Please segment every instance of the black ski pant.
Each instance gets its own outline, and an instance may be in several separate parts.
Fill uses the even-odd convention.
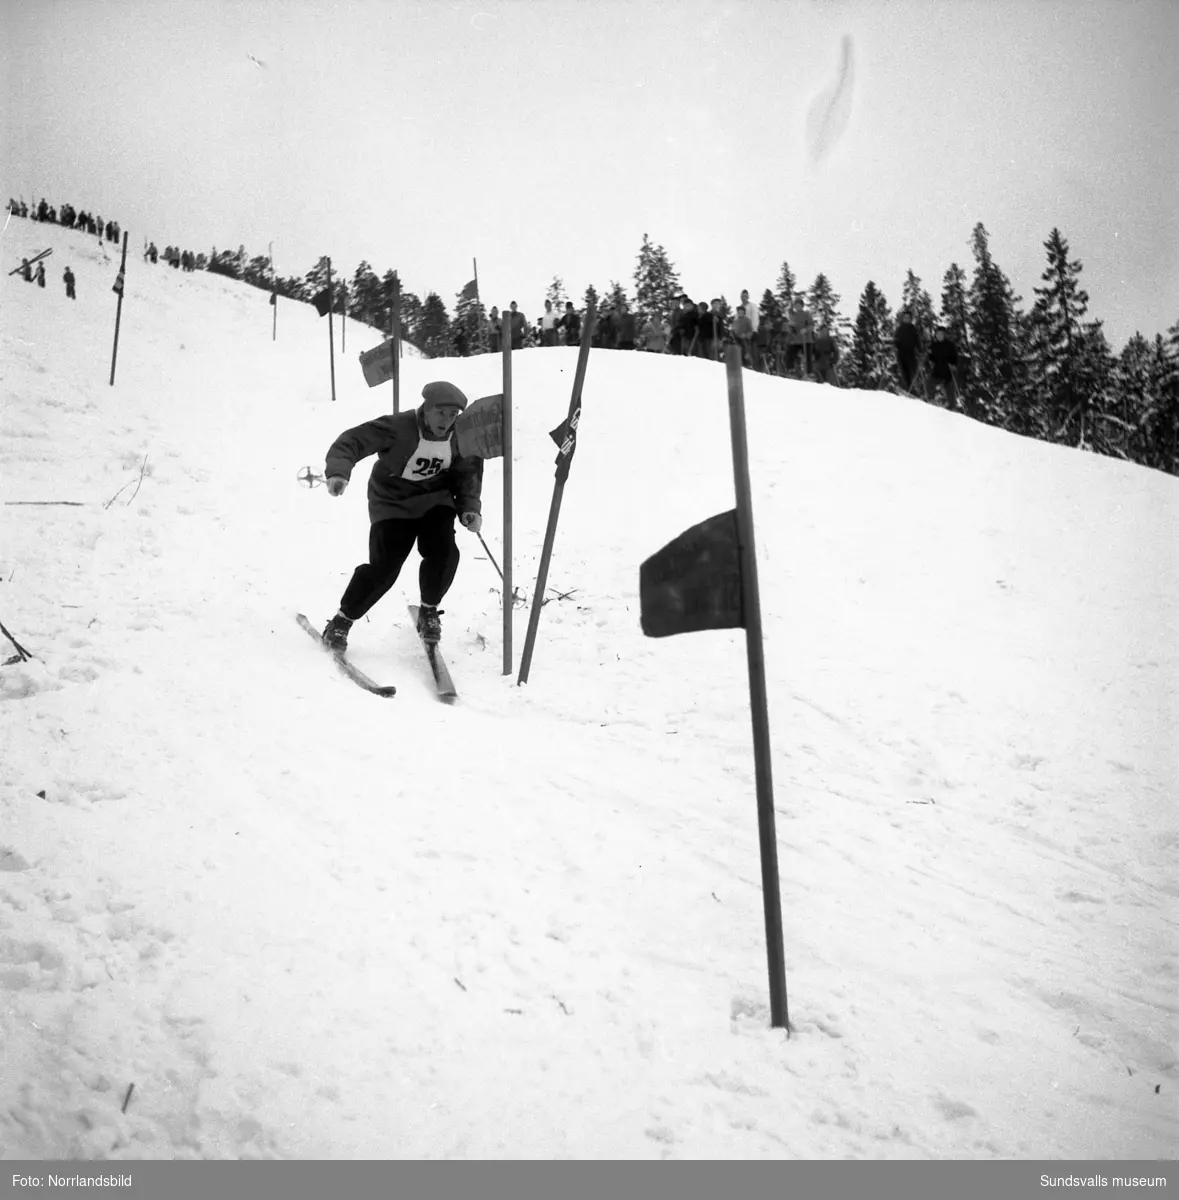
[[[898,368],[901,385],[906,392],[911,392],[913,384],[917,371],[917,352],[898,348],[897,353]]]
[[[396,581],[405,562],[416,541],[422,559],[419,570],[420,599],[423,604],[438,605],[453,582],[460,557],[454,534],[455,509],[439,505],[417,518],[392,518],[376,522],[370,527],[369,548],[369,563],[357,566],[340,602],[340,610],[348,618],[356,620],[363,616],[383,597]]]

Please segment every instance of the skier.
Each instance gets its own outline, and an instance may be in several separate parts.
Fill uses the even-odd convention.
[[[27,258],[23,258],[20,273],[22,279],[27,282],[33,282],[33,277],[32,268]]]
[[[46,280],[45,267],[43,262],[39,262],[35,274],[35,280],[38,286],[43,289],[46,285]]]
[[[422,388],[423,403],[415,410],[383,416],[343,432],[327,452],[325,475],[328,494],[336,498],[344,492],[357,461],[370,455],[378,455],[368,483],[369,563],[357,566],[340,600],[339,611],[327,622],[321,638],[332,651],[344,652],[352,623],[366,614],[394,584],[416,540],[422,559],[419,570],[420,606],[418,633],[427,644],[437,644],[441,635],[439,604],[453,582],[460,556],[454,537],[455,513],[466,528],[477,534],[481,528],[482,458],[460,455],[454,424],[469,401],[460,388],[446,381],[434,381]]]
[[[63,279],[66,285],[66,290],[67,298],[76,299],[76,290],[75,292],[76,278],[68,265],[63,275]]]
[[[953,340],[949,339],[945,327],[940,325],[935,328],[934,341],[928,351],[929,369],[927,374],[926,389],[927,399],[936,400],[939,392],[944,392],[950,408],[957,405],[958,395],[955,377],[958,360],[957,347]]]
[[[916,374],[921,347],[920,332],[913,322],[911,313],[906,309],[902,309],[900,314],[901,322],[895,331],[894,338],[900,383],[905,392],[911,394]]]

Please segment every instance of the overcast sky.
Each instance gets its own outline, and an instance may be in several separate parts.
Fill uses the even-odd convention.
[[[120,221],[140,250],[144,237],[197,250],[232,247],[263,255],[272,241],[279,273],[303,275],[326,253],[349,275],[363,258],[379,272],[396,267],[409,291],[437,290],[450,307],[477,259],[483,301],[538,314],[548,280],[560,274],[571,297],[618,279],[629,289],[643,232],[664,245],[694,298],[763,291],[787,259],[804,286],[825,271],[852,317],[865,282],[874,280],[895,309],[910,266],[938,302],[943,273],[953,260],[971,271],[970,232],[982,220],[995,257],[1029,308],[1045,262],[1043,244],[1055,224],[1084,265],[1082,282],[1116,349],[1137,329],[1152,337],[1179,317],[1179,0],[750,0],[746,3],[638,0],[478,0],[472,3],[334,0],[0,0],[0,194],[74,204]],[[854,39],[854,85],[850,122],[829,156],[814,165],[804,146],[807,106],[836,76],[843,36]]]

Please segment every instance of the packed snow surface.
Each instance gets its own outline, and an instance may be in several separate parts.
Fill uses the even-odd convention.
[[[0,1153],[9,1158],[1164,1158],[1177,1148],[1179,481],[1145,469],[1020,439],[919,402],[745,374],[792,1036],[771,1029],[744,631],[646,640],[639,629],[639,563],[682,530],[734,504],[724,368],[714,363],[600,350],[590,354],[578,449],[565,494],[529,683],[504,674],[500,581],[478,538],[459,530],[463,561],[444,607],[444,648],[462,699],[440,705],[404,606],[417,600],[415,554],[395,589],[351,634],[356,662],[399,694],[381,700],[347,681],[293,619],[326,620],[367,545],[364,463],[341,499],[297,482],[343,429],[391,410],[392,385],[368,389],[356,359],[380,334],[336,323],[333,403],[326,318],[280,300],[275,340],[267,294],[218,276],[129,261],[114,385],[109,384],[118,250],[91,237],[14,218],[1,241],[5,268],[50,245],[46,290],[6,275],[0,300],[0,621],[33,657],[0,668]],[[577,352],[557,347],[514,355],[516,665],[520,657],[553,485],[555,428],[567,411]],[[473,398],[501,390],[500,358],[403,362],[403,405],[430,379],[452,379]],[[502,460],[488,462],[483,537],[502,556]],[[73,303],[59,280],[67,263],[79,278]]]

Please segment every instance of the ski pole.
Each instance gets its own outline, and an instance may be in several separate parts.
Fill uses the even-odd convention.
[[[504,578],[503,573],[482,536],[482,533],[476,533],[485,551],[500,577],[502,583]]]

